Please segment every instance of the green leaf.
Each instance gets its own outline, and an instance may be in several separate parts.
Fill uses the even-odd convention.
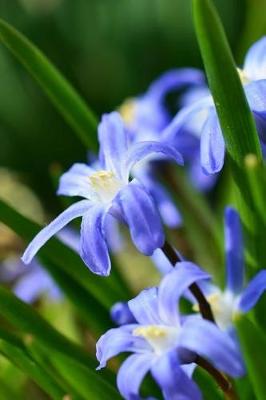
[[[58,332],[33,309],[28,305],[17,298],[9,291],[1,286],[0,288],[0,314],[19,330],[32,335],[41,343],[48,348],[66,354],[75,359],[76,359],[87,367],[96,368],[97,364],[95,360],[80,347]]]
[[[62,354],[54,354],[50,356],[50,360],[63,377],[70,385],[75,391],[85,399],[90,399],[90,398],[102,400],[117,399],[121,399],[121,397],[116,389],[110,384],[106,381],[102,379],[102,375],[101,371],[97,372],[90,370],[74,360]]]
[[[197,37],[206,71],[209,85],[213,96],[217,113],[220,121],[226,145],[229,160],[237,190],[239,208],[242,220],[246,228],[247,244],[251,264],[256,267],[264,260],[266,255],[263,237],[261,235],[265,227],[264,221],[260,219],[246,173],[245,166],[245,159],[249,154],[253,154],[261,164],[262,160],[262,154],[257,133],[254,119],[248,105],[240,78],[220,20],[211,0],[193,0],[194,21]],[[263,199],[263,193],[259,194]]]
[[[27,353],[26,349],[21,341],[14,335],[10,332],[5,332],[2,328],[0,331],[0,352],[7,358],[15,365],[31,378],[48,394],[54,399],[62,400],[62,399],[67,393],[41,368]]]
[[[36,80],[58,110],[75,131],[86,146],[94,150],[97,150],[97,137],[96,133],[97,125],[97,119],[88,107],[85,102],[70,84],[52,64],[43,53],[24,36],[2,19],[0,19],[0,42],[8,48],[32,75]]]
[[[266,341],[265,333],[253,322],[245,315],[239,315],[235,320],[235,324],[240,340],[250,380],[252,383],[254,391],[258,400],[265,400],[265,392],[266,372],[265,363]]]

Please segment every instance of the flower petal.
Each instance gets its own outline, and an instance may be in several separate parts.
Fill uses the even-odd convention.
[[[182,327],[182,331],[180,336],[179,345],[180,346],[195,352],[202,357],[207,359],[217,368],[230,375],[230,376],[237,377],[241,376],[245,373],[244,364],[241,353],[231,338],[227,333],[222,331],[213,323],[196,317],[197,318],[187,318]]]
[[[151,257],[151,258],[154,264],[161,274],[164,275],[172,271],[173,267],[171,263],[162,251],[161,249],[156,249]]]
[[[193,283],[203,279],[208,279],[209,275],[198,267],[198,266],[190,262],[183,261],[177,263],[173,271],[166,275],[161,282],[158,293],[158,298],[159,314],[162,320],[167,324],[179,324],[180,321],[179,317],[178,306],[178,302],[180,298],[189,286]]]
[[[249,49],[246,55],[243,70],[245,74],[248,78],[253,80],[266,79],[266,37],[264,36],[259,40],[254,43]]]
[[[136,323],[136,322],[135,318],[130,310],[127,302],[116,302],[112,307],[110,312],[112,320],[118,325],[123,325],[127,324]]]
[[[61,292],[57,287],[55,283],[49,275],[43,270],[39,267],[35,266],[20,278],[15,285],[13,289],[14,294],[18,297],[25,302],[30,303],[35,301],[42,295],[47,294],[51,298],[57,300],[62,296]]]
[[[83,216],[91,207],[91,202],[87,200],[82,200],[72,205],[63,212],[56,218],[47,226],[40,231],[30,243],[26,249],[22,257],[22,261],[28,265],[35,255],[44,244],[53,236],[58,232],[71,221],[76,218]]]
[[[160,77],[151,84],[147,91],[146,95],[152,97],[156,101],[163,101],[166,94],[170,91],[178,90],[183,87],[188,85],[199,84],[203,84],[205,80],[204,75],[201,70],[196,69],[192,68],[179,68],[181,69],[176,69],[168,71],[160,76]]]
[[[133,336],[131,332],[139,325],[126,325],[116,328],[108,330],[105,334],[100,337],[96,344],[96,355],[97,359],[100,363],[98,369],[104,368],[108,360],[113,357],[123,352],[143,352],[149,348],[145,346],[145,339],[135,336]]]
[[[118,253],[122,251],[124,247],[124,239],[121,232],[120,232],[118,220],[110,214],[107,214],[104,221],[104,229],[108,245],[108,246],[113,254]]]
[[[167,143],[162,143],[155,141],[146,141],[144,142],[139,142],[131,146],[127,154],[125,161],[125,174],[130,172],[133,166],[147,158],[152,159],[165,159],[173,161],[182,166],[184,163],[182,155],[172,146],[165,144]]]
[[[241,223],[239,216],[236,210],[228,206],[225,211],[225,245],[226,257],[227,279],[227,288],[234,293],[237,294],[243,289],[244,277],[244,250]]]
[[[140,399],[139,393],[139,389],[142,382],[145,376],[148,372],[151,366],[154,361],[154,357],[151,353],[149,354],[135,354],[130,356],[124,361],[119,370],[117,378],[117,382],[118,388],[120,392],[124,399],[129,400],[136,400]]]
[[[214,109],[214,104],[211,96],[206,96],[189,106],[182,108],[176,115],[168,126],[164,130],[162,133],[164,140],[174,144],[177,140],[177,147],[180,140],[180,136],[188,131],[192,134],[198,137],[200,135],[202,127],[208,117],[210,111]],[[191,126],[192,130],[191,132],[189,128]]]
[[[164,234],[159,213],[150,194],[139,184],[134,179],[132,182],[122,189],[116,198],[116,201],[120,207],[123,217],[129,228],[132,240],[139,251],[148,256],[152,255],[155,249],[162,247],[164,240]]]
[[[100,144],[100,155],[99,155],[102,166],[107,170],[114,171],[121,179],[123,175],[122,165],[124,157],[127,150],[127,136],[121,116],[118,112],[112,112],[112,113],[103,115],[100,123],[98,129],[98,136]]]
[[[195,188],[202,192],[207,192],[212,189],[215,185],[217,181],[218,177],[218,174],[207,175],[202,169],[199,155],[195,155],[193,160],[191,162],[189,168],[189,175],[192,182]]]
[[[178,357],[176,351],[172,351],[164,355],[157,360],[152,367],[151,372],[154,378],[162,389],[163,395],[165,400],[201,400],[202,396],[198,387],[188,376],[183,370],[179,363]]]
[[[84,215],[82,219],[81,230],[81,256],[84,262],[91,271],[96,274],[103,276],[107,276],[110,274],[111,264],[106,241],[105,235],[103,229],[103,223],[105,216],[104,209],[100,206],[94,206]]]
[[[264,80],[256,81],[250,83],[245,85],[244,87],[247,99],[250,107],[253,112],[257,113],[262,116],[266,117],[266,95],[265,97],[266,89],[266,76]]]
[[[249,283],[248,285],[242,293],[240,298],[238,307],[241,311],[245,313],[249,311],[250,309],[254,307],[257,302],[266,289],[266,270],[261,270]]]
[[[80,163],[76,163],[66,172],[62,175],[59,182],[59,186],[57,192],[58,195],[73,196],[79,196],[87,198],[89,197],[89,184],[88,177],[95,172],[92,168],[85,164]]]
[[[222,169],[224,162],[225,148],[225,144],[222,133],[220,127],[218,118],[216,113],[213,111],[209,113],[208,118],[203,127],[201,138],[200,151],[201,164],[203,169],[206,174],[213,174],[218,172]]]
[[[161,324],[162,322],[159,316],[158,311],[158,292],[157,288],[144,289],[138,296],[128,302],[130,310],[139,324],[148,325]]]

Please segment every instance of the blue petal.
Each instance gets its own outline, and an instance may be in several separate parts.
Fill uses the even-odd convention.
[[[163,186],[154,180],[153,179],[150,186],[146,186],[149,190],[153,197],[159,210],[160,214],[165,225],[173,229],[182,226],[182,218],[180,213],[173,202],[170,196]]]
[[[243,359],[238,347],[226,332],[221,331],[216,325],[211,322],[195,317],[197,318],[188,318],[182,326],[182,331],[180,336],[179,345],[180,346],[195,352],[204,358],[208,359],[215,367],[228,374],[231,376],[236,377],[242,376],[245,372]]]
[[[241,223],[239,216],[236,210],[228,206],[225,211],[225,245],[226,257],[227,279],[227,288],[234,293],[237,294],[243,289],[244,277],[244,250]]]
[[[170,91],[178,90],[184,86],[196,84],[203,84],[205,80],[204,75],[200,70],[192,68],[179,68],[181,69],[170,70],[163,74],[155,81],[151,84],[146,94],[148,96],[152,97],[156,101],[163,101],[166,94]]]
[[[47,226],[40,231],[28,246],[25,251],[22,257],[22,261],[28,265],[35,255],[44,244],[53,236],[58,232],[71,221],[76,218],[83,216],[91,207],[91,202],[87,200],[82,200],[72,205],[63,212]]]
[[[124,399],[129,400],[137,400],[141,399],[139,395],[139,389],[142,382],[145,376],[149,371],[154,360],[154,356],[151,354],[135,354],[130,356],[124,361],[119,370],[117,378],[117,382],[118,388],[120,392]]]
[[[152,198],[142,186],[135,181],[133,181],[123,189],[122,189],[116,198],[116,201],[121,209],[123,217],[129,228],[132,240],[139,251],[148,256],[152,255],[155,249],[161,248],[164,242],[164,234],[159,213]]]
[[[195,155],[193,160],[191,162],[189,168],[189,175],[193,185],[197,189],[202,192],[207,192],[211,190],[215,185],[217,181],[218,175],[218,174],[207,175],[202,169],[199,156]]]
[[[161,249],[156,249],[151,257],[151,258],[154,264],[161,274],[164,275],[172,271],[173,267],[171,263],[162,251]]]
[[[96,344],[96,355],[97,359],[100,363],[98,369],[104,368],[108,360],[113,357],[121,353],[126,352],[142,352],[150,348],[146,346],[145,339],[132,335],[131,331],[138,327],[138,325],[128,325],[122,326],[118,328],[111,329],[104,334],[100,338]]]
[[[144,289],[138,296],[128,302],[129,307],[137,322],[144,325],[152,325],[161,324],[162,322],[158,314],[158,295],[157,288]]]
[[[258,81],[252,82],[248,84],[244,87],[247,99],[250,107],[253,112],[257,113],[262,116],[266,117],[266,95],[265,97],[266,89],[266,79]]]
[[[126,163],[125,168],[125,174],[129,174],[134,165],[141,161],[145,160],[145,158],[154,159],[161,159],[161,158],[170,160],[174,161],[178,164],[183,165],[183,158],[181,154],[172,146],[162,143],[155,141],[146,141],[144,142],[139,142],[131,146],[127,154],[125,162]]]
[[[118,325],[123,325],[127,324],[136,323],[136,322],[135,318],[130,310],[127,302],[116,302],[112,307],[110,312],[112,320]]]
[[[103,229],[103,223],[105,215],[104,209],[98,206],[94,206],[84,215],[82,219],[81,230],[81,256],[84,262],[93,273],[103,276],[107,276],[110,274],[111,264],[106,241],[105,235]]]
[[[266,289],[266,270],[261,270],[249,283],[248,285],[242,293],[240,298],[238,307],[241,311],[245,313],[255,306],[257,302]]]
[[[245,74],[248,78],[253,80],[266,79],[266,37],[264,36],[259,40],[252,45],[248,51],[246,55],[243,69]]]
[[[123,175],[123,171],[122,166],[124,157],[127,150],[128,143],[127,142],[127,135],[123,123],[121,116],[118,112],[112,112],[112,113],[103,115],[101,122],[98,128],[98,136],[100,144],[100,160],[103,167],[107,170],[114,171],[121,179]]]
[[[180,318],[178,310],[178,302],[180,298],[189,286],[193,283],[203,279],[208,279],[209,275],[205,272],[201,270],[198,266],[190,262],[183,261],[176,264],[175,269],[164,277],[159,287],[158,298],[159,313],[162,320],[167,324],[175,325],[180,323]]]
[[[95,172],[94,170],[85,164],[76,163],[65,173],[61,177],[59,182],[59,186],[57,192],[58,195],[72,196],[76,196],[87,197],[88,195],[88,189],[89,187],[88,182],[88,178],[91,174]]]
[[[59,300],[62,295],[59,289],[57,288],[55,283],[49,275],[43,270],[39,267],[32,267],[34,268],[20,278],[17,282],[13,290],[16,296],[27,303],[31,303],[35,301],[42,295],[47,294],[51,298],[55,300]]]
[[[160,184],[156,178],[153,173],[152,168],[141,168],[141,167],[136,170],[134,168],[134,177],[141,182],[146,189],[150,192],[158,208],[164,224],[171,228],[179,227],[182,223],[182,218],[178,210],[172,200],[169,194],[164,187]]]
[[[183,370],[180,365],[176,351],[172,351],[164,355],[157,360],[152,367],[151,372],[154,378],[157,382],[161,388],[165,400],[201,400],[202,396],[199,389],[195,383],[188,376]]]
[[[112,253],[118,253],[122,251],[124,247],[124,239],[119,229],[119,223],[111,214],[107,214],[105,220],[104,225],[104,229],[108,245]]]
[[[210,111],[214,109],[213,101],[211,96],[207,96],[197,101],[190,106],[182,108],[176,115],[168,126],[164,130],[162,133],[162,137],[163,137],[165,141],[169,141],[170,143],[178,141],[179,142],[181,136],[188,131],[192,134],[193,134],[199,137],[201,132],[202,127],[208,117]],[[190,132],[189,127],[192,126],[192,131]]]
[[[206,174],[213,174],[219,172],[222,168],[224,164],[225,144],[220,127],[218,118],[215,111],[209,112],[209,116],[204,126],[202,132],[200,149],[201,163],[203,169]]]

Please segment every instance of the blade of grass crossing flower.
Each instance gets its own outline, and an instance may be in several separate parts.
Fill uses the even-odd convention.
[[[265,363],[266,341],[265,335],[263,331],[253,322],[245,315],[241,315],[236,318],[235,323],[240,340],[249,376],[253,386],[256,395],[256,399],[261,400],[265,400],[265,390],[266,374]]]
[[[43,53],[24,36],[4,20],[0,19],[0,42],[8,48],[24,66],[36,80],[52,102],[65,119],[72,127],[84,144],[87,147],[93,150],[97,150],[97,137],[96,133],[97,125],[97,119],[88,107],[85,102],[70,84],[51,63]]]
[[[101,277],[91,274],[85,266],[78,255],[72,250],[55,238],[53,238],[40,250],[39,255],[41,259],[43,256],[64,271],[88,291],[88,296],[93,296],[108,310],[115,301],[129,299],[130,295],[125,287],[115,280],[115,275],[111,274],[111,276],[104,279]],[[26,241],[30,241],[40,230],[41,226],[31,221],[6,204],[6,203],[0,200],[0,220],[13,230]]]
[[[229,160],[237,190],[238,204],[242,220],[246,229],[247,239],[247,245],[250,256],[251,262],[254,266],[258,265],[266,257],[265,248],[260,233],[263,229],[259,226],[264,223],[260,218],[256,209],[246,173],[245,166],[245,157],[249,154],[254,154],[260,163],[262,160],[262,154],[254,119],[248,105],[240,79],[220,20],[211,0],[193,0],[193,6],[194,22],[197,36],[210,87],[213,97],[225,140]],[[259,195],[263,198],[263,192]]]

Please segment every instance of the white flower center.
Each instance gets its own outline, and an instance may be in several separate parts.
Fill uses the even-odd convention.
[[[112,171],[101,170],[92,174],[89,178],[89,183],[96,196],[98,200],[106,204],[111,202],[123,186],[123,182],[118,179]]]
[[[212,309],[215,320],[218,326],[223,330],[228,329],[232,324],[233,316],[237,299],[232,292],[226,291],[225,292],[219,291],[207,296],[207,299]],[[194,311],[199,311],[198,303],[193,306]]]
[[[241,81],[243,85],[250,83],[251,81],[247,75],[246,75],[245,71],[239,68],[237,68],[238,73]]]
[[[133,332],[133,336],[140,336],[146,339],[146,340],[151,346],[156,354],[161,354],[171,349],[176,347],[178,341],[179,333],[179,327],[173,327],[158,325],[149,325],[147,326],[143,326],[136,328]]]

